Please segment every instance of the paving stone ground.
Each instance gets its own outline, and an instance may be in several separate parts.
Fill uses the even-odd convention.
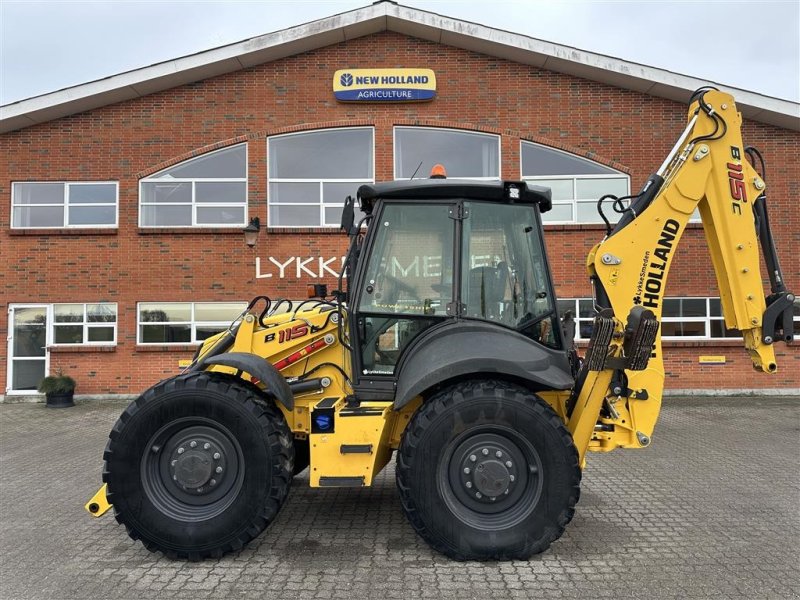
[[[545,553],[528,561],[456,563],[431,551],[406,522],[396,493],[393,467],[388,467],[372,489],[311,490],[306,475],[297,477],[282,512],[271,527],[239,554],[200,563],[174,562],[129,539],[110,514],[93,520],[81,508],[99,485],[105,439],[124,404],[91,402],[68,409],[47,409],[42,405],[0,405],[0,599],[320,598],[441,599],[572,598],[740,598],[745,599],[800,598],[800,398],[667,399],[650,449],[590,455],[576,516],[563,537]]]

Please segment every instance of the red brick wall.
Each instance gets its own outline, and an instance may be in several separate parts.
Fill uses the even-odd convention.
[[[6,134],[0,135],[0,245],[2,249],[0,309],[13,302],[119,302],[118,344],[112,352],[52,352],[51,365],[77,377],[80,393],[134,393],[176,369],[177,359],[191,356],[191,349],[163,351],[136,347],[136,301],[217,301],[248,298],[256,294],[300,295],[305,286],[291,280],[255,279],[254,257],[342,255],[346,240],[341,235],[310,230],[264,230],[255,249],[245,248],[239,231],[138,230],[138,182],[141,177],[217,145],[245,139],[249,144],[249,213],[266,221],[266,136],[287,131],[346,125],[375,125],[377,180],[393,178],[392,125],[417,124],[477,129],[502,135],[502,177],[519,178],[519,138],[524,138],[567,149],[629,171],[635,190],[666,156],[685,123],[686,106],[658,98],[391,33],[382,33]],[[107,233],[62,231],[10,232],[10,182],[29,180],[117,180],[120,186],[119,231]],[[797,212],[800,135],[755,122],[746,123],[745,142],[759,148],[767,160],[773,226],[790,288],[800,290],[800,259],[794,251],[800,241],[800,217]],[[754,375],[741,348],[706,346],[670,348],[666,353],[670,387],[800,387],[797,348],[781,351],[780,374],[771,377]],[[424,104],[338,104],[333,98],[330,81],[335,70],[349,67],[428,67],[437,73],[437,99]],[[603,234],[599,227],[557,226],[548,229],[548,246],[559,296],[590,296],[583,265],[587,251]],[[688,231],[675,260],[667,295],[716,295],[716,286],[700,228]],[[696,363],[698,354],[727,354],[726,366],[702,367]],[[0,388],[5,388],[6,347],[0,351]],[[5,337],[8,320],[0,318],[0,333]]]

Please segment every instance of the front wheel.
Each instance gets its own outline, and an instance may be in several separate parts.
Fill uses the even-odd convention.
[[[219,556],[239,549],[256,536],[273,520],[287,496],[292,474],[293,450],[291,434],[281,412],[246,383],[224,375],[209,373],[194,373],[165,380],[147,391],[126,409],[113,428],[104,456],[105,464],[103,479],[108,485],[108,500],[113,504],[117,521],[124,524],[132,539],[140,539],[150,551],[160,550],[168,556],[193,560]]]
[[[551,542],[559,537],[574,514],[574,507],[579,497],[581,473],[576,449],[563,423],[546,403],[525,389],[500,381],[477,381],[461,383],[436,394],[423,404],[406,430],[398,454],[397,481],[404,510],[412,526],[433,548],[457,560],[525,559],[548,548]]]

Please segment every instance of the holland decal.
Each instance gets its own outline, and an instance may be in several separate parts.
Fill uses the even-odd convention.
[[[333,91],[336,99],[345,102],[415,102],[432,100],[436,94],[436,80],[434,72],[429,69],[344,69],[336,71],[333,77]]]

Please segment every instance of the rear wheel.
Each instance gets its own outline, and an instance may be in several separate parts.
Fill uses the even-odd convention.
[[[273,404],[263,401],[255,389],[240,380],[219,374],[193,373],[161,382],[146,392],[127,408],[113,428],[104,456],[106,462],[103,478],[108,485],[108,499],[114,505],[116,519],[125,526],[131,538],[140,539],[150,551],[160,550],[169,556],[197,560],[238,550],[255,537],[273,520],[287,495],[292,474],[293,449],[291,435],[282,414]]]
[[[579,497],[581,473],[577,453],[571,437],[560,419],[544,401],[522,388],[498,381],[478,381],[459,384],[436,394],[419,409],[405,432],[398,455],[397,481],[404,510],[412,526],[433,548],[457,560],[525,559],[548,548],[551,542],[559,537],[574,514],[574,507]]]

